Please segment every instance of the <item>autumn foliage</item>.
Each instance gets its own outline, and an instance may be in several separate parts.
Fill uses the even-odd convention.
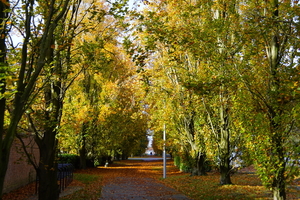
[[[157,162],[148,163],[129,161],[116,162],[110,167],[78,170],[74,184],[83,187],[81,194],[91,199],[99,197],[100,187],[109,182],[112,177],[129,176],[133,173],[138,177],[150,176],[178,190],[194,199],[238,199],[269,198],[270,194],[262,186],[272,190],[274,200],[293,199],[298,193],[288,185],[298,179],[300,143],[299,132],[300,89],[299,44],[299,22],[299,1],[275,0],[240,1],[236,0],[157,0],[137,1],[129,8],[127,0],[111,1],[76,0],[48,1],[25,1],[20,5],[16,2],[12,9],[2,9],[1,21],[8,26],[7,33],[15,29],[24,39],[21,49],[11,43],[6,49],[5,37],[0,42],[0,50],[11,49],[0,60],[1,71],[0,84],[0,156],[4,162],[0,166],[0,178],[4,180],[11,142],[18,133],[34,134],[41,154],[39,162],[33,163],[39,176],[50,169],[53,174],[41,180],[41,188],[50,196],[57,190],[55,175],[57,153],[68,153],[80,155],[81,168],[86,168],[86,159],[96,165],[143,154],[147,143],[145,134],[150,128],[154,133],[154,151],[160,154],[164,144],[168,152],[179,159],[178,168],[193,175],[209,175],[201,177],[188,176],[169,165],[169,177],[165,180],[160,180],[161,167]],[[257,175],[239,169],[254,165]],[[167,141],[162,140],[162,133],[167,133]],[[0,191],[4,185],[0,179]],[[48,199],[57,199],[57,194]],[[24,188],[19,194],[26,193]],[[48,10],[48,4],[54,7]]]

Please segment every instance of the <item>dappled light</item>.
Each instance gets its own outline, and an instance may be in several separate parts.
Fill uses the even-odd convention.
[[[254,199],[295,200],[300,198],[300,41],[300,0],[263,0],[249,1],[239,0],[22,0],[1,0],[0,5],[0,172],[0,198],[6,200],[57,200],[59,196],[62,200],[96,199],[107,198],[116,195],[149,195],[164,199],[180,198],[223,200]],[[27,172],[24,165],[13,159],[15,152],[20,161],[29,163]],[[76,169],[73,182],[69,185],[72,176],[71,169]],[[25,142],[30,137],[30,145]],[[18,145],[13,141],[18,138]]]
[[[151,162],[135,160],[126,160],[122,161],[116,161],[107,167],[101,166],[94,168],[90,168],[83,170],[76,170],[74,180],[66,190],[73,190],[73,188],[81,187],[81,190],[77,191],[67,196],[62,197],[63,200],[72,200],[76,199],[80,200],[93,199],[99,199],[101,195],[101,188],[114,182],[114,180],[118,180],[121,185],[128,179],[144,187],[150,187],[145,178],[151,178],[171,188],[173,188],[192,199],[198,200],[214,199],[235,200],[244,199],[242,200],[262,199],[269,200],[272,196],[271,191],[265,189],[255,172],[253,167],[247,168],[247,171],[239,171],[232,175],[232,180],[234,184],[222,186],[219,183],[219,172],[215,171],[210,172],[205,176],[192,176],[188,173],[181,172],[180,170],[173,165],[173,160],[168,160],[167,165],[167,179],[162,179],[162,169],[163,171],[162,161],[151,161]],[[11,200],[9,199],[19,200],[23,199],[30,191],[34,185],[30,185],[20,189],[19,192],[14,192],[4,195],[4,200]],[[298,178],[289,188],[288,191],[287,196],[289,200],[294,200],[299,199],[300,191],[299,192],[300,182]]]

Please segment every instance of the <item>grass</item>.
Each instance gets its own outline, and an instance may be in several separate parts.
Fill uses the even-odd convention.
[[[253,172],[248,172],[236,173],[231,176],[232,185],[220,185],[219,182],[220,176],[218,172],[211,172],[206,176],[190,176],[190,174],[180,172],[172,163],[172,161],[168,161],[167,170],[167,179],[162,179],[162,172],[163,168],[160,162],[148,162],[138,161],[134,162],[130,161],[120,161],[122,162],[117,162],[111,167],[101,169],[107,171],[103,171],[99,174],[95,175],[93,171],[86,171],[75,175],[75,180],[79,181],[84,184],[84,188],[80,191],[75,193],[67,198],[60,198],[64,200],[71,199],[77,200],[90,199],[98,199],[101,195],[101,183],[104,178],[111,177],[126,176],[129,170],[134,170],[129,173],[143,174],[146,176],[150,176],[168,186],[173,188],[194,200],[268,200],[272,200],[272,193],[263,186],[258,176]],[[298,177],[293,183],[293,187],[288,186],[287,193],[287,200],[300,200],[300,189],[300,180]],[[106,174],[115,168],[115,174]]]
[[[247,178],[250,183],[254,183],[249,185],[247,184],[242,184],[238,183],[233,180],[236,184],[223,186],[219,184],[219,174],[211,174],[204,176],[200,176],[190,177],[189,175],[179,176],[173,176],[163,180],[165,184],[170,186],[181,192],[194,199],[211,200],[215,200],[219,199],[226,200],[240,200],[267,199],[271,196],[259,182],[258,178],[240,177],[235,177],[240,180],[244,179],[242,178]]]
[[[81,187],[83,188],[75,192],[70,195],[63,197],[60,198],[60,200],[71,200],[69,199],[76,200],[81,200],[94,199],[98,199],[101,195],[102,181],[102,177],[98,175],[93,174],[75,173],[73,182],[75,182],[75,185],[79,187]]]
[[[136,165],[136,163],[123,161],[121,162],[116,162],[112,168],[101,168],[104,170],[108,170],[108,171],[95,174],[95,169],[82,172],[83,173],[75,173],[74,180],[80,182],[84,188],[68,196],[60,199],[65,200],[73,199],[74,200],[99,199],[101,195],[102,182],[104,178],[115,176],[116,177],[121,176],[125,176],[126,171],[131,169],[134,170],[133,172],[145,174],[145,176],[150,176],[154,178],[168,186],[173,188],[194,200],[243,200],[272,200],[272,193],[264,187],[256,174],[252,173],[238,173],[231,175],[232,185],[225,185],[223,186],[219,184],[219,173],[215,172],[211,172],[206,176],[190,176],[190,174],[179,172],[177,168],[173,166],[170,161],[167,167],[167,178],[162,180],[162,166],[160,163],[156,164],[153,162],[141,162],[143,165]],[[300,199],[300,191],[295,188],[300,186],[300,180],[297,180],[292,184],[297,187],[287,189],[287,199],[292,200]],[[107,175],[107,172],[114,169],[117,171],[112,174]],[[120,173],[121,171],[125,173]]]
[[[74,181],[67,188],[67,190],[77,186],[82,188],[78,191],[74,190],[73,193],[67,196],[60,198],[62,200],[98,200],[101,195],[102,186],[108,183],[116,177],[136,176],[137,177],[151,177],[166,185],[195,200],[261,200],[273,200],[271,192],[264,187],[257,175],[253,172],[246,171],[233,174],[231,177],[233,184],[223,186],[219,184],[220,176],[218,172],[211,172],[206,176],[190,176],[190,174],[180,172],[174,165],[172,161],[168,161],[167,168],[167,178],[162,180],[162,175],[163,167],[161,161],[154,162],[134,161],[120,161],[106,167],[102,167],[83,170],[77,170],[74,174]],[[300,177],[297,177],[293,182],[293,184],[287,187],[287,200],[300,200]],[[13,192],[3,200],[17,199],[15,200],[27,199],[25,198],[18,198],[18,193],[25,193],[25,191],[34,191],[34,183],[31,188],[25,189],[19,192]]]
[[[74,176],[74,180],[80,181],[81,183],[86,184],[90,184],[95,181],[98,180],[99,176],[95,175],[85,174],[76,174],[75,172]]]
[[[232,185],[219,185],[220,176],[218,172],[211,172],[204,176],[191,176],[188,174],[179,175],[181,174],[173,174],[172,171],[176,172],[175,171],[173,166],[169,166],[167,170],[167,178],[163,179],[160,177],[156,178],[166,185],[171,187],[195,200],[219,200],[269,200],[273,199],[271,191],[266,189],[262,184],[259,178],[256,174],[252,173],[236,173],[231,176]],[[300,180],[293,182],[293,187],[288,187],[287,192],[287,200],[300,200],[300,190],[295,188],[300,186]]]

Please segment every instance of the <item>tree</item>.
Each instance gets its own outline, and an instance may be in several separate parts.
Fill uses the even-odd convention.
[[[210,133],[211,137],[217,145],[217,158],[221,174],[221,184],[231,184],[230,175],[230,169],[231,153],[234,147],[236,137],[233,130],[233,125],[231,121],[233,110],[231,107],[232,103],[232,96],[235,95],[236,84],[230,79],[234,76],[233,68],[235,59],[235,55],[239,52],[240,46],[240,39],[238,35],[240,26],[239,21],[240,20],[238,12],[235,6],[235,1],[215,1],[211,2],[189,1],[159,1],[158,5],[153,4],[152,7],[145,12],[141,29],[145,29],[148,34],[144,34],[144,39],[147,50],[158,46],[168,49],[162,54],[169,59],[166,66],[176,68],[179,72],[179,83],[187,89],[198,95],[203,99],[202,110],[206,110],[207,117],[202,112],[201,117],[207,119],[206,123],[206,127],[210,127]],[[207,104],[214,105],[210,107]]]
[[[108,159],[106,157],[114,157],[120,155],[125,158],[128,157],[139,143],[141,137],[145,136],[146,127],[145,118],[142,113],[142,107],[140,101],[142,94],[139,90],[139,82],[138,77],[133,76],[133,70],[131,64],[118,55],[121,50],[117,50],[109,49],[114,52],[113,59],[109,66],[115,69],[113,77],[105,75],[107,68],[100,65],[97,71],[91,70],[84,76],[80,76],[76,83],[71,88],[68,95],[72,100],[65,105],[69,108],[65,112],[63,120],[64,122],[64,129],[72,124],[76,132],[72,133],[68,132],[67,134],[71,134],[78,138],[81,142],[85,136],[85,145],[80,147],[84,153],[84,151],[92,158],[96,160]],[[85,91],[81,95],[77,95],[78,99],[73,96],[73,90]],[[76,106],[76,112],[70,112],[69,106]],[[81,127],[86,126],[85,131],[82,136]],[[76,123],[66,123],[67,121],[75,119]],[[64,142],[63,147],[72,146]],[[86,85],[89,85],[88,90]]]
[[[23,130],[35,133],[35,139],[40,151],[39,163],[35,163],[33,159],[30,160],[37,172],[39,179],[39,198],[43,199],[47,198],[52,199],[58,199],[59,192],[57,182],[57,164],[56,160],[57,154],[57,140],[56,136],[59,131],[65,93],[70,86],[81,71],[73,73],[72,66],[74,61],[71,59],[72,47],[72,43],[75,37],[83,31],[87,31],[94,27],[88,23],[86,24],[82,23],[83,19],[88,16],[92,18],[96,17],[100,20],[103,15],[103,10],[99,9],[92,1],[82,6],[82,1],[61,1],[60,3],[56,2],[49,2],[49,10],[46,2],[40,2],[35,8],[37,13],[29,12],[35,6],[26,7],[25,13],[32,15],[36,14],[40,21],[34,20],[28,23],[28,28],[36,27],[36,31],[31,33],[29,30],[28,35],[22,32],[22,15],[16,15],[21,18],[15,23],[20,26],[16,27],[27,40],[32,42],[28,52],[30,56],[30,62],[23,63],[30,69],[34,69],[35,64],[39,62],[39,56],[44,56],[44,66],[41,72],[39,81],[36,81],[34,89],[30,99],[31,103],[27,108],[26,113],[27,119],[30,126],[22,126]],[[33,45],[39,45],[44,37],[48,42],[44,54],[40,55],[36,49],[39,49]],[[43,22],[47,22],[53,26],[49,36],[44,36]],[[29,158],[33,157],[27,152],[26,152]],[[42,23],[37,25],[38,22]]]
[[[206,152],[207,150],[205,142],[206,140],[203,129],[203,119],[201,119],[203,116],[203,110],[199,109],[200,108],[196,106],[199,102],[199,98],[195,97],[192,91],[184,90],[181,94],[183,97],[180,98],[180,106],[176,107],[180,109],[174,109],[174,110],[178,117],[176,118],[174,115],[175,124],[179,137],[178,139],[182,141],[181,144],[184,150],[189,156],[191,158],[186,161],[191,164],[190,165],[192,175],[206,175],[206,171],[207,169],[205,164],[207,160],[206,159]],[[180,159],[186,159],[184,155]],[[183,151],[183,155],[186,153]]]
[[[243,109],[244,113],[244,121],[245,133],[248,138],[248,147],[257,168],[262,181],[268,188],[272,189],[275,200],[286,199],[286,185],[294,176],[296,171],[294,167],[295,163],[295,159],[299,156],[299,150],[295,149],[295,135],[298,131],[298,114],[299,94],[298,90],[299,70],[297,60],[299,44],[295,41],[299,40],[299,29],[295,20],[299,9],[298,3],[288,1],[280,2],[275,0],[273,1],[259,1],[255,3],[247,1],[242,10],[244,14],[244,37],[246,42],[242,54],[243,64],[237,67],[241,79],[248,94],[243,94],[248,98],[247,102],[243,97],[242,102],[248,104],[248,110]]]
[[[139,77],[135,74],[136,68],[123,52],[118,39],[120,32],[124,29],[122,19],[116,18],[108,14],[102,24],[100,22],[95,29],[85,34],[79,39],[75,45],[82,46],[81,55],[81,63],[86,66],[84,73],[77,78],[76,83],[72,85],[67,95],[67,109],[64,114],[63,121],[63,129],[69,129],[71,125],[74,131],[65,132],[72,135],[78,139],[75,145],[76,141],[72,141],[72,145],[79,147],[82,153],[82,157],[88,156],[95,160],[107,159],[108,156],[113,157],[120,153],[124,158],[128,157],[139,144],[141,134],[145,134],[145,121],[141,111],[142,108],[140,103],[143,95],[139,88]],[[71,145],[64,141],[61,145],[63,148],[75,151],[67,147]],[[83,91],[78,95],[73,95],[79,91]],[[65,134],[61,133],[61,137],[66,137]],[[75,121],[69,124],[69,120]]]
[[[30,108],[35,112],[27,114],[31,127],[35,134],[35,139],[40,151],[39,166],[35,166],[39,180],[39,199],[45,199],[46,196],[49,199],[58,199],[59,191],[57,180],[57,164],[56,160],[57,156],[57,138],[60,128],[61,120],[63,109],[63,103],[65,96],[67,90],[77,77],[84,69],[85,66],[81,67],[79,71],[72,74],[75,61],[71,59],[74,52],[72,46],[76,36],[80,35],[81,32],[90,30],[95,26],[88,23],[84,24],[84,19],[88,17],[91,19],[96,18],[99,20],[103,19],[103,11],[101,8],[102,4],[98,5],[93,1],[85,5],[82,1],[78,0],[79,1],[63,2],[65,12],[61,13],[61,22],[57,26],[55,33],[51,41],[51,45],[47,52],[46,67],[43,72],[42,80],[39,84],[38,90],[44,91],[42,93],[38,93],[35,97],[35,104]]]
[[[0,193],[2,193],[3,183],[8,163],[11,144],[15,137],[17,130],[17,126],[22,116],[32,102],[34,88],[40,74],[46,65],[47,61],[48,50],[51,49],[53,34],[57,27],[57,23],[61,20],[67,8],[68,1],[64,2],[60,5],[61,10],[53,10],[49,9],[50,12],[46,12],[41,8],[55,8],[56,5],[53,1],[49,3],[49,7],[35,7],[33,0],[29,2],[26,2],[20,11],[23,20],[19,25],[21,26],[16,28],[23,31],[24,40],[21,51],[21,60],[19,61],[20,67],[14,72],[13,77],[16,78],[16,91],[10,97],[14,105],[8,105],[9,109],[8,110],[10,119],[5,128],[1,133],[1,149],[0,158],[2,162],[0,169]],[[35,23],[34,18],[35,14],[42,17],[43,23],[38,26],[34,26]],[[9,92],[7,89],[12,87],[2,87],[2,91]],[[38,8],[35,13],[33,12],[34,8]],[[3,2],[2,7],[4,4],[8,5],[7,2]],[[15,84],[12,80],[10,84]],[[36,32],[31,31],[35,28]],[[43,26],[43,32],[40,31]],[[6,99],[2,99],[4,103]],[[39,37],[32,37],[37,35]],[[1,124],[5,124],[2,121]],[[3,120],[7,120],[3,118]]]
[[[147,70],[150,75],[149,78],[150,85],[148,93],[147,104],[149,104],[150,109],[149,115],[153,126],[156,126],[155,132],[158,133],[162,132],[163,127],[167,126],[167,134],[168,138],[167,147],[168,152],[181,158],[181,167],[195,175],[205,175],[206,150],[204,133],[202,130],[203,118],[203,110],[199,104],[200,99],[193,91],[185,88],[180,80],[186,79],[186,73],[193,73],[195,63],[191,62],[186,62],[180,69],[175,67],[175,62],[170,63],[166,52],[168,48],[162,48],[158,51],[160,55],[159,55],[151,68]],[[155,139],[158,144],[163,143],[162,138],[163,138],[160,134],[156,134]],[[183,57],[189,57],[186,53]]]
[[[298,107],[298,72],[297,61],[299,52],[297,52],[299,35],[298,26],[296,22],[299,9],[298,3],[287,1],[282,2],[276,1],[259,1],[255,2],[247,1],[208,1],[204,2],[196,1],[155,1],[159,6],[153,5],[145,14],[141,28],[147,30],[147,34],[144,38],[149,49],[159,44],[169,49],[164,55],[169,57],[169,65],[175,64],[179,68],[183,67],[180,55],[185,51],[192,53],[194,57],[199,59],[198,74],[192,74],[181,79],[187,89],[191,89],[203,97],[203,101],[207,114],[207,121],[218,148],[218,156],[221,172],[221,184],[231,183],[229,177],[231,152],[237,143],[234,138],[240,138],[235,128],[248,129],[244,139],[249,139],[248,149],[252,149],[253,157],[260,172],[263,182],[274,191],[274,199],[285,198],[285,182],[294,176],[293,163],[298,150],[289,144],[296,144],[292,141],[297,133],[298,120],[296,120]],[[252,101],[247,100],[248,109],[243,109],[244,118],[238,118],[239,110],[234,106],[241,105],[240,99],[244,103],[250,94]],[[265,139],[257,144],[253,139],[260,140]],[[246,95],[238,100],[238,95]],[[245,94],[245,89],[250,93]]]
[[[5,127],[5,119],[6,99],[5,95],[6,91],[6,87],[7,71],[8,71],[7,67],[6,56],[7,52],[5,40],[8,33],[7,34],[7,29],[6,25],[8,9],[9,7],[9,3],[3,0],[0,4],[0,21],[1,27],[0,31],[1,35],[0,42],[0,148],[2,153],[0,153],[0,158],[1,164],[2,162],[0,169],[0,199],[1,199],[4,181],[5,175],[7,168],[8,159],[10,146],[10,141],[6,142],[3,141],[3,136],[5,135],[4,131]]]

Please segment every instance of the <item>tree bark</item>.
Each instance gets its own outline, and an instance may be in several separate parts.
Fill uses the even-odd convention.
[[[276,170],[272,185],[273,195],[274,200],[286,200],[286,181],[285,175],[286,167],[283,143],[284,139],[284,133],[282,133],[283,129],[280,128],[284,125],[277,119],[282,117],[282,110],[281,105],[278,105],[278,100],[280,97],[280,89],[282,82],[278,73],[280,65],[281,65],[282,55],[280,55],[280,48],[283,48],[284,42],[280,40],[280,35],[279,31],[277,32],[279,26],[281,25],[276,21],[279,16],[279,4],[278,0],[271,0],[270,4],[272,20],[274,20],[274,27],[276,31],[273,34],[270,41],[266,41],[267,45],[267,56],[269,60],[271,78],[270,85],[269,93],[271,98],[271,105],[269,108],[270,131],[274,134],[272,140],[273,140],[274,156],[277,160],[276,165]]]
[[[0,169],[0,200],[2,199],[3,188],[4,186],[4,181],[8,165],[10,149],[10,146],[9,149],[6,145],[5,148],[2,143],[1,145],[0,162],[1,162]]]
[[[53,13],[46,17],[45,24],[45,28],[39,44],[40,44],[39,49],[37,45],[31,48],[37,49],[36,62],[28,64],[28,57],[27,59],[28,51],[28,42],[31,37],[32,28],[31,20],[34,1],[30,1],[26,6],[25,25],[25,36],[22,48],[21,66],[18,72],[17,91],[14,95],[13,103],[10,120],[7,131],[4,133],[3,126],[4,118],[0,118],[0,159],[1,163],[0,170],[0,199],[2,194],[5,176],[9,159],[10,149],[16,134],[17,126],[25,110],[28,106],[28,101],[33,91],[37,79],[45,65],[46,57],[51,45],[53,34],[58,22],[64,15],[67,10],[67,8],[69,1],[66,1],[54,18]],[[6,24],[4,20],[6,16],[9,3],[8,1],[2,1],[0,4],[0,20],[1,24]],[[37,172],[44,178],[42,166],[48,167],[53,165],[47,165],[53,156],[41,153],[44,155],[41,159],[41,169]],[[0,48],[1,54],[5,53],[5,44],[6,30],[1,28]],[[5,108],[5,100],[3,97],[0,101],[0,116],[3,117],[3,113]],[[5,92],[5,85],[2,84],[0,90],[1,93]],[[41,148],[45,141],[42,139],[39,146]],[[51,151],[48,145],[44,147],[48,150],[45,152]],[[53,7],[46,9],[54,11]],[[0,58],[1,59],[5,59],[5,54]],[[34,68],[31,66],[35,64],[34,71],[30,70]],[[39,198],[44,200],[46,196]],[[55,130],[56,125],[54,127],[51,131]],[[46,180],[50,181],[50,176]],[[44,183],[41,179],[39,183]],[[1,66],[0,70],[5,69]],[[50,6],[54,6],[54,0],[52,5]],[[44,134],[48,134],[47,130]],[[56,177],[56,175],[51,177],[51,178]],[[1,79],[2,82],[6,80]]]
[[[1,93],[0,100],[0,141],[2,141],[2,137],[4,133],[4,115],[6,103],[6,99],[4,96],[4,94],[6,90],[6,79],[5,75],[6,73],[6,69],[5,69],[7,65],[6,60],[6,47],[5,40],[7,32],[5,25],[3,29],[0,29],[0,36],[1,34],[0,41],[0,75],[1,73],[0,82],[0,95]],[[5,21],[4,23],[7,13],[6,15],[5,9],[9,8],[8,7],[3,0],[0,3],[0,24],[5,24]]]
[[[273,199],[276,200],[284,200],[286,199],[286,195],[285,188],[284,186],[278,185],[273,191]]]
[[[50,82],[45,84],[44,91],[45,107],[47,108],[44,113],[45,126],[41,127],[45,130],[42,135],[36,132],[36,142],[39,148],[40,154],[40,158],[39,165],[37,170],[37,174],[39,179],[39,183],[38,194],[39,200],[57,200],[59,197],[59,190],[57,178],[57,162],[55,161],[57,153],[57,141],[56,137],[57,133],[57,128],[55,128],[59,126],[60,117],[62,109],[62,104],[61,99],[59,99],[60,94],[60,90],[56,88],[60,88],[60,81],[55,81],[54,83]],[[58,70],[57,68],[54,69]]]
[[[44,128],[44,132],[41,137],[40,134],[36,133],[36,142],[39,148],[40,154],[40,158],[39,165],[37,170],[37,174],[39,179],[39,185],[38,194],[39,200],[57,200],[59,196],[59,192],[57,180],[57,164],[56,160],[57,152],[57,138],[56,140],[57,131],[56,127],[59,126],[60,119],[62,107],[62,102],[58,97],[60,96],[59,93],[53,94],[53,91],[59,92],[56,89],[52,90],[49,86],[49,84],[46,84],[45,91],[45,97],[46,107],[52,109],[47,109],[50,111],[45,111],[45,120],[46,122]]]
[[[224,92],[220,92],[220,103],[221,101],[220,110],[220,136],[219,147],[219,151],[220,167],[219,165],[220,171],[220,184],[223,185],[232,184],[230,176],[230,168],[231,170],[230,163],[230,134],[229,125],[230,127],[229,118],[228,97]],[[224,87],[223,85],[220,89],[223,91]]]
[[[39,147],[40,153],[40,158],[39,165],[37,171],[37,173],[39,180],[38,196],[39,200],[55,200],[59,199],[59,188],[57,178],[57,164],[55,161],[57,151],[56,150],[57,142],[55,138],[56,132],[50,130],[49,132],[45,132],[45,137],[37,142]]]
[[[220,173],[220,183],[221,185],[225,185],[232,184],[230,176],[230,172],[231,168],[230,166],[230,162],[229,148],[223,148],[225,149],[221,149],[221,151],[225,151],[226,152],[221,152],[220,157],[220,167],[219,165]],[[224,146],[229,146],[228,141],[229,140],[224,140],[223,142],[225,143]]]
[[[230,168],[229,166],[225,164],[226,165],[221,165],[220,168],[220,184],[223,185],[227,185],[232,184],[230,174]]]
[[[4,22],[6,17],[7,17],[7,12],[5,11],[8,7],[8,2],[2,1],[0,3],[0,23],[3,27],[0,31],[0,36],[1,34],[0,41],[0,72],[1,76],[0,81],[0,96],[1,94],[0,101],[0,163],[1,161],[0,170],[0,199],[2,199],[2,194],[4,185],[4,181],[8,163],[11,144],[12,143],[3,143],[3,136],[5,135],[4,126],[4,116],[6,104],[6,99],[4,96],[4,94],[6,90],[6,78],[5,78],[7,62],[6,64],[6,46],[5,41],[7,33],[6,27]]]
[[[206,155],[204,153],[200,153],[198,161],[197,165],[198,164],[199,175],[207,175],[206,170],[207,170],[206,167],[205,163],[206,159]]]
[[[275,185],[272,187],[274,187],[273,192],[273,199],[276,200],[285,200],[286,198],[286,191],[284,181],[283,175],[281,173],[278,178],[280,178],[280,179],[276,181]]]
[[[192,171],[192,175],[200,176],[207,175],[206,171],[205,162],[206,157],[205,154],[199,152],[197,157],[196,158],[196,164],[193,169]]]
[[[81,147],[79,151],[80,159],[80,169],[86,169],[87,165],[86,167],[86,139],[84,135],[82,136]],[[84,132],[83,134],[85,134]]]
[[[42,200],[58,200],[59,198],[59,187],[57,183],[57,171],[55,170],[49,170],[47,167],[49,166],[45,166],[41,164],[38,170],[38,176],[40,177],[39,182],[38,195],[38,199]]]

